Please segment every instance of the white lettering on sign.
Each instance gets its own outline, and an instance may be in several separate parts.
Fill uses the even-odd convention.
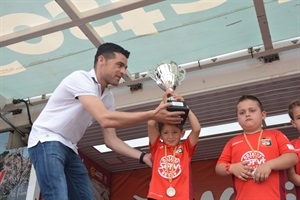
[[[213,0],[215,1],[209,0],[199,0],[197,1],[188,3],[172,4],[171,5],[177,14],[186,14],[203,11],[206,10],[216,7],[226,2],[228,0]]]
[[[117,20],[117,22],[122,29],[124,31],[128,30],[132,30],[135,35],[137,35],[154,34],[158,32],[154,24],[158,22],[165,21],[165,19],[163,15],[160,10],[156,10],[149,12],[145,12],[143,8],[139,8],[128,12],[123,13],[120,15],[124,18],[120,20]]]

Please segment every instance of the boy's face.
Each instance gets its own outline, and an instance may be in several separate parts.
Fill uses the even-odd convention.
[[[266,116],[266,112],[261,110],[256,101],[250,100],[249,101],[248,99],[241,102],[237,105],[237,117],[239,125],[242,127],[245,133],[251,133],[256,132],[260,130],[262,125],[262,121],[264,120]]]
[[[161,138],[166,145],[178,145],[181,139],[184,135],[184,131],[181,131],[180,128],[175,125],[169,125],[165,124],[162,128],[160,135]]]
[[[298,107],[294,107],[293,110],[293,120],[291,120],[292,125],[297,129],[300,134],[300,106],[296,106]]]

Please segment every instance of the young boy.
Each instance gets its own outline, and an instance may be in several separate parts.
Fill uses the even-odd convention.
[[[185,132],[183,129],[182,125],[178,125],[162,124],[152,120],[148,121],[148,134],[153,164],[152,171],[152,177],[147,198],[153,200],[171,199],[174,200],[189,200],[193,199],[191,180],[191,170],[190,165],[191,159],[195,151],[197,145],[201,127],[197,118],[191,110],[189,110],[188,119],[191,129],[190,133],[186,140],[181,142],[181,138],[184,136]],[[171,93],[167,91],[162,98],[165,103],[167,97],[171,94],[176,100],[185,101],[182,97],[175,93]],[[158,124],[158,130],[156,127]]]
[[[229,140],[225,146],[217,162],[215,170],[217,174],[222,176],[229,175],[233,177],[235,196],[235,200],[246,200],[244,199],[259,200],[263,199],[266,200],[285,199],[286,195],[284,187],[284,170],[293,166],[299,161],[295,150],[286,136],[281,132],[277,130],[266,130],[262,129],[262,123],[266,116],[266,114],[260,101],[257,97],[250,95],[244,95],[239,98],[237,105],[237,118],[239,125],[243,128],[243,133],[236,136]]]
[[[289,117],[290,115],[292,125],[296,128],[299,133],[300,133],[300,99],[298,99],[293,101],[289,104],[288,111]],[[288,178],[295,186],[296,195],[296,199],[300,199],[300,162],[298,162],[295,166],[288,169],[287,172]],[[291,141],[291,142],[294,146],[296,150],[299,154],[300,148],[300,138],[297,138]]]

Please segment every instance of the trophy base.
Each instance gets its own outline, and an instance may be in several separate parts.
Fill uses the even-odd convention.
[[[183,118],[183,122],[182,120],[181,125],[184,125],[188,116],[189,110],[189,108],[187,107],[185,102],[173,100],[167,100],[167,102],[171,102],[172,104],[171,106],[167,107],[167,110],[170,111],[184,111],[185,113],[186,114],[180,116]]]

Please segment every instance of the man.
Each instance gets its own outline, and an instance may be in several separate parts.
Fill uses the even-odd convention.
[[[83,136],[87,128],[96,120],[102,128],[105,144],[110,148],[119,153],[132,158],[139,159],[151,166],[151,155],[146,155],[137,150],[130,147],[116,136],[115,128],[121,128],[152,120],[173,124],[178,124],[183,120],[179,117],[184,112],[168,112],[165,108],[171,105],[162,103],[154,110],[128,113],[115,111],[113,96],[107,85],[118,86],[120,79],[126,74],[127,62],[130,52],[124,49],[120,46],[112,43],[105,43],[100,45],[95,56],[94,67],[90,72],[82,71],[75,71],[65,78],[55,90],[44,109],[33,125],[29,138],[28,147],[29,156],[35,168],[38,181],[44,200],[91,200],[95,199],[87,172],[77,152],[77,143]]]

